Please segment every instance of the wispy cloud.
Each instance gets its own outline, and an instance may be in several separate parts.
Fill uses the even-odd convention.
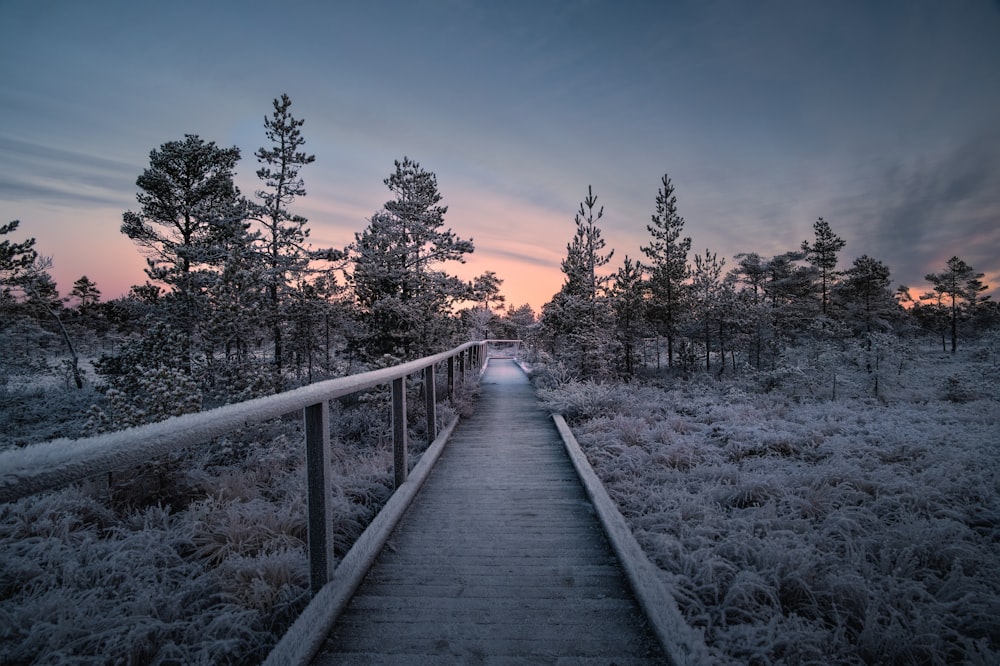
[[[86,153],[71,151],[0,135],[0,198],[9,201],[38,203],[65,206],[88,205],[127,205],[133,197],[135,179],[140,171],[135,165]]]
[[[957,254],[979,270],[994,274],[1000,271],[1000,131],[991,129],[980,133],[941,155],[910,164],[898,163],[886,169],[876,182],[877,192],[873,193],[873,204],[867,217],[872,254],[884,257],[900,280],[919,284],[926,273],[943,269],[944,261]]]

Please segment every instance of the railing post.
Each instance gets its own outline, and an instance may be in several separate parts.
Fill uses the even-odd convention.
[[[334,570],[333,553],[333,534],[330,523],[331,482],[329,472],[330,457],[329,436],[329,409],[327,401],[304,407],[304,424],[306,440],[307,498],[307,526],[311,592],[315,595],[331,578]]]
[[[394,460],[394,480],[396,489],[405,482],[407,475],[407,437],[405,376],[392,380],[392,417]]]
[[[453,400],[455,383],[455,369],[454,356],[449,356],[447,363],[447,392],[449,400]]]
[[[435,374],[435,366],[432,364],[424,369],[424,380],[425,408],[427,416],[427,441],[428,445],[434,441],[437,437],[436,416],[436,397]]]
[[[459,352],[459,381],[464,384],[466,371],[466,351]]]

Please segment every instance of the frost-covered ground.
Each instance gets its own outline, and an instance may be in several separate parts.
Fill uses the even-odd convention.
[[[883,386],[882,401],[864,397],[804,398],[792,384],[761,394],[753,377],[720,382],[704,378],[652,386],[572,383],[540,391],[552,410],[566,413],[584,450],[645,549],[673,585],[678,604],[691,625],[703,630],[709,647],[722,663],[747,664],[1000,664],[1000,370],[991,354],[948,356],[923,353]],[[840,370],[846,382],[865,383],[846,366]]]
[[[63,490],[0,505],[0,664],[247,664],[260,662],[309,600],[306,548],[304,449],[299,419],[271,422],[130,471]],[[392,455],[387,405],[377,399],[333,411],[333,517],[337,555],[342,556],[390,496]],[[411,453],[422,447],[421,414],[411,414]],[[437,417],[445,423],[455,412],[442,404]],[[463,397],[457,408],[469,409],[468,397]],[[422,401],[412,401],[418,413]]]

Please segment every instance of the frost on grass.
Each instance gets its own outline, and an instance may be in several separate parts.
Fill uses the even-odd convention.
[[[301,611],[309,599],[303,436],[298,418],[266,422],[147,461],[145,465],[93,479],[77,486],[0,505],[0,664],[80,663],[179,664],[259,664]],[[388,399],[376,391],[331,404],[331,506],[336,558],[343,556],[389,498],[392,488],[392,454]],[[422,400],[410,400],[411,450],[416,458],[427,445]],[[454,405],[439,404],[439,428],[457,412],[470,410],[476,395],[471,383],[459,391]]]
[[[672,580],[679,606],[690,624],[705,631],[707,643],[721,663],[801,663],[1000,664],[1000,408],[995,369],[945,364],[901,379],[893,400],[856,398],[804,400],[780,391],[763,395],[731,382],[689,382],[666,387],[570,384],[540,392],[553,410],[566,409],[575,416],[574,433],[646,551]]]
[[[308,601],[309,587],[301,432],[296,422],[276,422],[243,437],[218,441],[187,457],[116,475],[112,488],[100,481],[0,505],[0,663],[195,663],[230,664],[259,663]],[[389,496],[391,448],[339,442],[333,457],[333,519],[338,556],[346,551]]]

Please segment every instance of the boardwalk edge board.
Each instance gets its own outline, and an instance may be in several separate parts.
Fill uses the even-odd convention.
[[[446,444],[459,420],[457,415],[442,431],[416,464],[406,480],[394,493],[337,566],[331,580],[318,592],[269,654],[263,666],[296,666],[308,664],[320,650],[329,632],[359,586],[393,530],[423,484]]]
[[[688,625],[681,614],[671,592],[659,576],[659,570],[649,559],[636,540],[620,512],[594,471],[562,415],[553,413],[552,418],[611,544],[620,561],[637,599],[648,619],[657,638],[668,657],[675,666],[698,665],[712,662],[701,633]]]

